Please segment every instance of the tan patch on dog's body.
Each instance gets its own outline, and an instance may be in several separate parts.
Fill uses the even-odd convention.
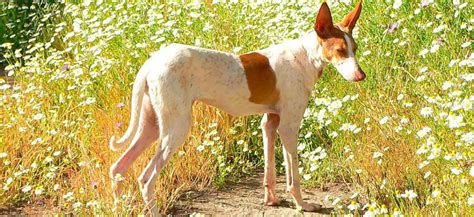
[[[249,101],[258,104],[264,104],[268,105],[275,104],[279,99],[279,92],[276,87],[276,77],[275,73],[271,67],[269,61],[267,57],[261,54],[256,52],[251,52],[253,53],[243,54],[239,56],[242,63],[245,73],[249,90],[251,94]]]

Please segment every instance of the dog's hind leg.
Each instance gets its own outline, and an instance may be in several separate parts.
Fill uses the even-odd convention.
[[[279,201],[276,195],[275,187],[276,187],[275,161],[275,147],[276,133],[280,120],[279,116],[276,114],[266,113],[262,119],[261,124],[262,129],[263,133],[264,153],[265,162],[264,173],[264,177],[263,184],[265,188],[264,204],[270,206],[274,206],[279,204]]]
[[[155,202],[154,191],[156,180],[161,170],[181,145],[185,142],[190,130],[192,122],[192,103],[170,103],[165,102],[161,105],[167,105],[156,110],[159,121],[160,131],[160,139],[161,144],[159,146],[156,154],[148,164],[138,179],[140,189],[147,209],[151,211],[152,215],[155,216],[159,213]],[[177,96],[169,101],[173,101],[180,97]]]
[[[155,112],[150,101],[148,94],[145,94],[143,99],[138,130],[135,135],[131,143],[128,148],[114,164],[110,168],[110,175],[112,179],[112,186],[114,193],[114,198],[117,200],[120,196],[122,192],[122,182],[123,177],[128,169],[138,157],[140,155],[158,138],[159,134],[158,123],[156,117]]]

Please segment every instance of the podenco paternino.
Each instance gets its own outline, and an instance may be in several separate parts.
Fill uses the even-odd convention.
[[[138,73],[133,87],[131,103],[131,118],[129,126],[123,137],[116,141],[113,136],[110,141],[110,149],[115,150],[130,144],[125,152],[110,168],[115,198],[120,197],[123,179],[119,179],[143,151],[148,148],[155,140],[159,141],[156,155],[150,161],[138,179],[141,192],[147,208],[154,214],[158,212],[154,199],[154,184],[161,170],[180,146],[185,142],[191,127],[192,117],[192,105],[196,100],[218,108],[234,116],[243,116],[257,114],[264,114],[261,124],[263,133],[264,153],[265,163],[263,184],[265,189],[264,204],[271,206],[279,204],[275,189],[275,142],[277,129],[282,142],[286,171],[287,190],[292,196],[297,208],[306,211],[317,211],[321,206],[303,201],[300,191],[297,150],[298,132],[314,84],[320,77],[325,66],[331,63],[346,80],[360,81],[366,78],[355,57],[356,45],[351,33],[361,13],[362,1],[339,24],[333,24],[329,6],[323,2],[316,17],[313,31],[299,39],[289,41],[250,53],[239,55],[179,44],[172,44],[160,50],[146,61]]]

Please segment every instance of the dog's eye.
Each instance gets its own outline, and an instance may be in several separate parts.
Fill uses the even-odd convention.
[[[339,48],[335,50],[337,51],[337,52],[341,54],[345,53],[345,49],[343,48]]]

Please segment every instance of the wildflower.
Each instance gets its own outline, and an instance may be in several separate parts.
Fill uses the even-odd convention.
[[[422,73],[426,72],[427,70],[428,72],[428,67],[425,66],[425,67],[420,68],[419,72]]]
[[[240,52],[242,49],[242,47],[235,47],[234,49],[233,47],[233,51],[232,49],[233,53],[237,53],[236,54]]]
[[[311,174],[306,174],[303,176],[304,180],[308,180],[311,179]]]
[[[98,205],[98,202],[94,200],[87,202],[86,205],[88,207],[94,207]]]
[[[440,46],[439,44],[434,44],[430,49],[430,53],[434,53],[438,51]]]
[[[466,7],[468,2],[466,2],[464,3],[460,5],[459,4],[459,9],[461,9],[465,7]]]
[[[439,196],[441,192],[439,192],[441,191],[437,189],[433,191],[432,194],[431,194],[433,198],[435,198]]]
[[[195,46],[200,47],[202,43],[201,44],[201,40],[197,38],[196,40],[195,38],[194,44]]]
[[[64,196],[63,194],[63,198],[67,200],[68,201],[70,201],[74,199],[73,194],[75,193],[71,192],[66,193]]]
[[[453,83],[448,81],[445,81],[442,86],[443,91],[444,90],[447,90],[453,86]]]
[[[37,188],[34,193],[36,194],[34,195],[41,195],[43,191],[43,188]]]
[[[474,206],[474,194],[471,194],[469,198],[468,199],[467,204],[470,206]]]
[[[470,74],[465,74],[461,75],[461,78],[464,80],[469,82],[470,81],[474,80],[474,73],[468,73]]]
[[[332,205],[334,206],[338,204],[341,200],[339,197],[337,197],[333,200]],[[330,195],[326,195],[325,200],[329,200]]]
[[[125,105],[125,104],[121,102],[117,104],[118,109],[119,108],[123,108]]]
[[[471,42],[469,41],[464,43],[460,46],[463,48],[469,47],[471,44]]]
[[[358,194],[360,193],[356,192],[354,193],[349,197],[352,199],[356,198],[360,195]]]
[[[419,54],[419,56],[425,57],[426,55],[429,51],[429,50],[425,48],[425,49],[422,50]]]
[[[388,116],[384,116],[383,118],[379,120],[380,125],[383,125],[388,122],[389,118]]]
[[[421,169],[426,166],[430,163],[430,161],[426,161],[426,160],[422,162],[418,165],[419,170],[420,169]]]
[[[383,214],[387,214],[388,212],[388,210],[386,206],[384,205],[382,205],[380,209],[380,213]]]
[[[82,203],[81,202],[77,202],[75,203],[74,203],[72,207],[75,209],[77,209],[81,207],[82,205]]]
[[[377,216],[377,214],[374,210],[373,212],[373,208],[371,207],[368,208],[370,209],[366,211],[363,215],[363,217],[373,217]]]
[[[399,22],[395,22],[395,23],[390,24],[388,30],[387,29],[388,33],[394,33],[397,28],[398,28],[400,24]]]
[[[400,8],[403,2],[402,0],[395,0],[393,4],[393,8],[396,10]]]
[[[422,0],[420,4],[421,7],[427,7],[431,2],[432,4],[434,0]]]
[[[332,102],[328,105],[328,111],[332,112],[336,110],[337,110],[342,107],[342,102],[340,100],[336,100]]]
[[[299,151],[303,151],[305,149],[306,145],[305,143],[302,143],[298,145],[297,150]]]
[[[434,110],[430,107],[425,107],[420,110],[420,114],[424,117],[428,117],[432,115],[433,111]]]
[[[438,33],[445,29],[446,27],[446,25],[441,25],[433,29],[433,33]]]
[[[36,139],[32,141],[31,145],[41,144],[43,141],[43,139],[41,138],[36,138]]]
[[[400,121],[401,124],[405,124],[409,123],[409,119],[407,118],[401,118]]]
[[[404,98],[404,94],[400,94],[397,96],[397,100],[400,101]]]
[[[373,155],[374,160],[375,159],[380,158],[383,156],[383,153],[379,152],[374,152]]]
[[[205,147],[203,145],[199,145],[197,148],[198,151],[200,152],[204,151]]]
[[[349,210],[354,211],[352,210],[357,210],[360,206],[356,201],[352,201],[350,205],[348,207]]]
[[[53,158],[49,156],[48,156],[44,159],[43,163],[46,163],[44,164],[49,163],[53,161]]]
[[[425,80],[426,76],[424,75],[422,75],[418,77],[414,80],[417,82],[420,82],[424,80]]]
[[[457,175],[461,174],[462,172],[462,170],[454,167],[452,167],[451,170],[452,174]]]
[[[7,157],[9,155],[5,152],[1,152],[3,153],[0,153],[0,159]]]
[[[82,103],[79,104],[82,105],[87,105],[94,104],[96,101],[97,100],[93,97],[89,97]]]
[[[122,174],[118,173],[114,176],[114,180],[117,182],[120,182],[124,180],[124,176]]]
[[[32,186],[31,185],[27,185],[22,188],[22,192],[26,193],[30,191],[32,188]]]
[[[244,144],[243,152],[247,152],[250,150],[248,148],[248,144],[246,143],[244,143]]]
[[[411,190],[405,190],[405,193],[401,195],[403,198],[407,198],[411,201],[418,196],[417,193],[410,189]]]
[[[416,133],[419,138],[423,138],[425,136],[430,132],[431,132],[431,128],[426,126],[424,127]]]
[[[427,157],[428,160],[432,160],[436,158],[440,155],[441,151],[441,149],[437,147],[432,147],[430,155],[428,156]]]
[[[55,176],[56,175],[52,172],[48,172],[45,176],[50,179],[54,178]]]
[[[393,216],[396,217],[403,217],[404,215],[397,209],[395,209],[393,213]]]
[[[41,120],[45,118],[45,115],[41,113],[39,113],[32,116],[33,120],[37,120],[37,121]]]
[[[34,170],[35,169],[38,167],[37,163],[32,163],[31,166]]]
[[[428,171],[428,173],[427,171],[423,177],[424,179],[428,179],[431,175],[431,171]]]
[[[465,125],[465,123],[463,121],[463,116],[461,115],[449,115],[446,119],[448,123],[447,122],[448,127],[452,129],[461,127]]]

